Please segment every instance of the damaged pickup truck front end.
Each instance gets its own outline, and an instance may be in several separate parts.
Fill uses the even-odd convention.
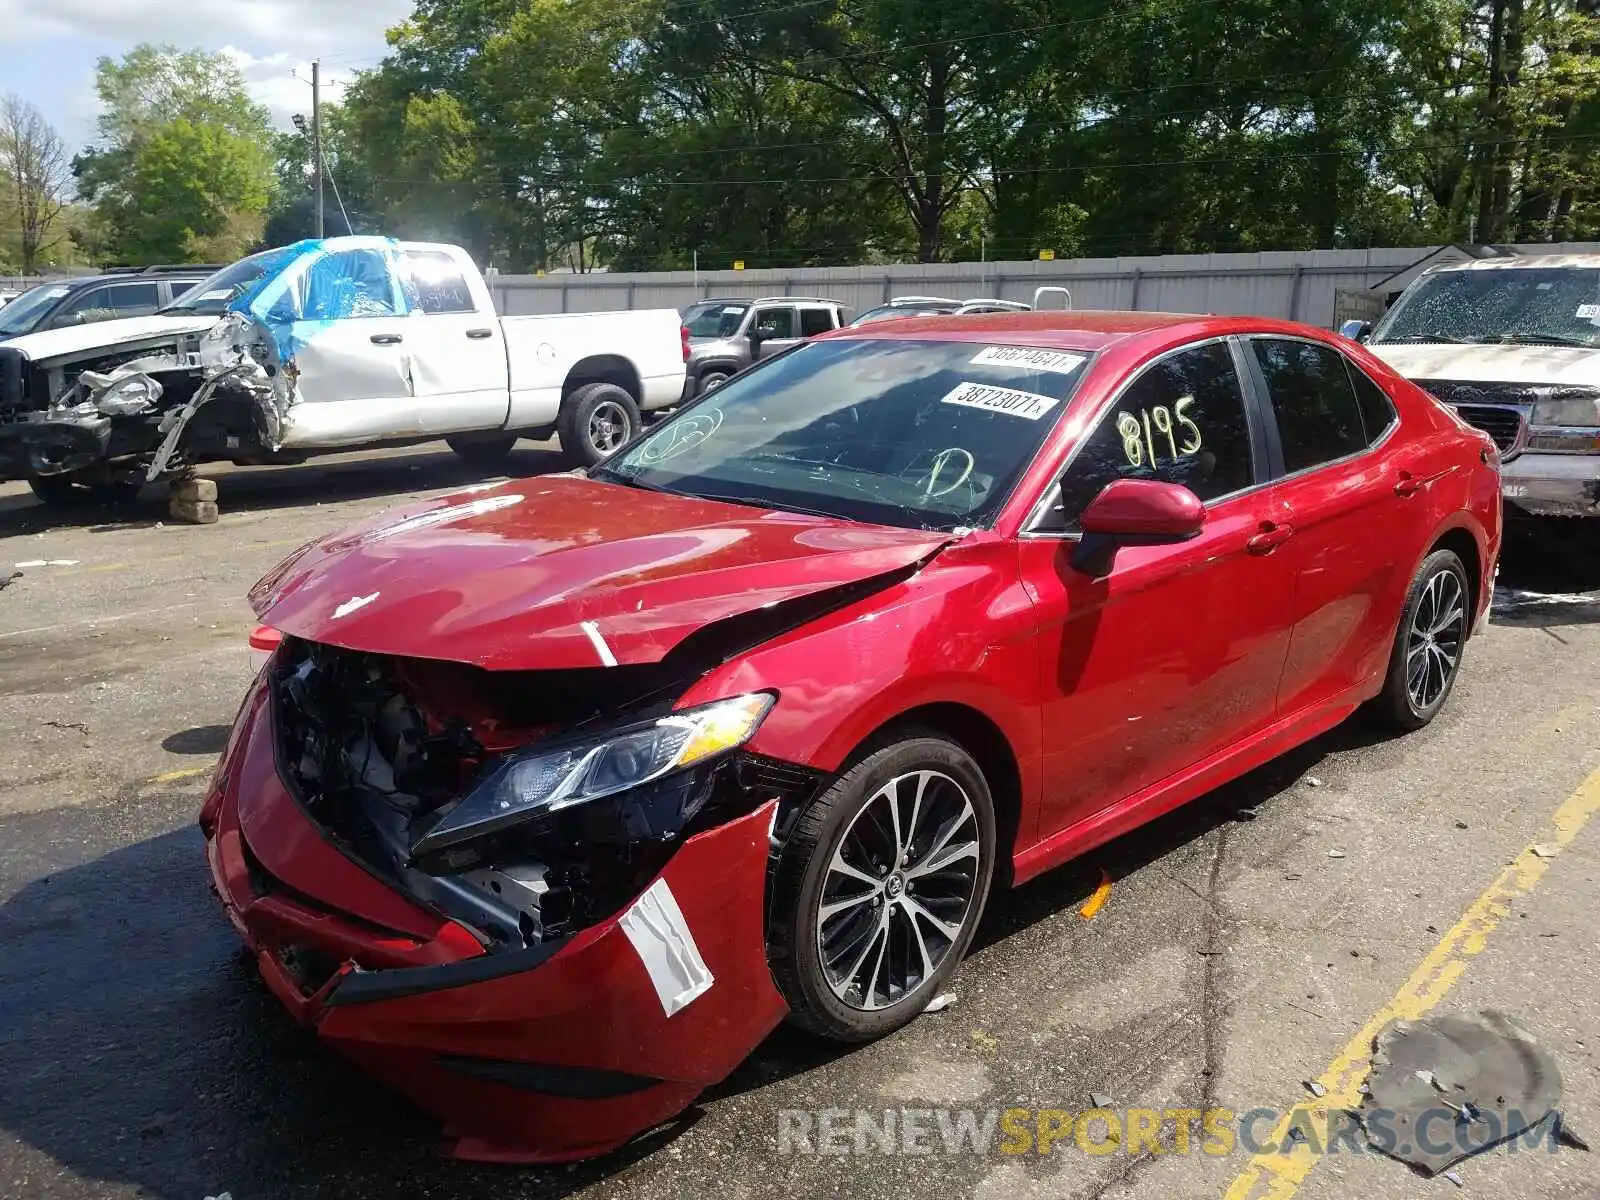
[[[379,237],[304,242],[252,256],[223,270],[156,315],[51,331],[18,338],[0,347],[0,478],[27,478],[44,498],[64,494],[75,485],[132,492],[149,482],[183,473],[199,462],[223,460],[249,464],[299,460],[283,451],[300,397],[296,351],[308,333],[362,313],[363,283],[320,270],[334,250],[357,244],[382,262],[398,254],[398,244]],[[301,314],[308,297],[319,305],[320,321],[308,323]]]
[[[311,545],[262,581],[251,598],[262,618],[287,635],[248,695],[201,814],[214,885],[270,988],[333,1046],[444,1118],[456,1155],[483,1161],[561,1161],[599,1154],[672,1117],[744,1059],[788,1011],[767,965],[765,900],[771,858],[791,817],[821,788],[824,772],[755,752],[750,744],[780,697],[758,686],[712,699],[688,696],[707,671],[751,646],[910,578],[949,538],[925,531],[868,531],[684,500],[663,508],[646,494],[558,478],[478,490]],[[528,540],[515,531],[535,511],[541,528],[586,532]],[[437,557],[426,566],[415,551],[426,542]]]

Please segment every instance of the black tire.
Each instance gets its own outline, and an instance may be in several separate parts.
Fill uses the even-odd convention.
[[[91,505],[114,506],[135,501],[143,488],[143,480],[122,481],[81,484],[70,475],[30,476],[28,482],[31,491],[43,504],[60,508],[80,508]]]
[[[1429,724],[1440,713],[1453,690],[1470,632],[1475,601],[1467,572],[1460,558],[1451,550],[1438,550],[1427,557],[1410,586],[1394,642],[1383,690],[1369,707],[1370,714],[1381,726],[1397,732],[1413,732]],[[1418,668],[1426,672],[1419,685]],[[1459,620],[1451,619],[1458,606]]]
[[[731,369],[714,368],[704,372],[699,378],[697,389],[697,395],[704,394],[722,386],[734,373]]]
[[[798,818],[776,872],[769,914],[768,952],[774,977],[791,1008],[791,1021],[810,1032],[839,1042],[858,1043],[884,1036],[915,1019],[958,967],[980,922],[994,869],[996,838],[992,796],[980,768],[963,748],[935,732],[906,728],[846,769]],[[909,852],[892,871],[877,863],[881,883],[863,899],[829,890],[830,884],[848,887],[861,875],[842,875],[830,866],[840,850],[847,869],[859,860],[871,873],[870,847],[888,848],[884,793],[890,782],[922,777],[924,792],[912,795],[913,782],[902,782],[898,812],[908,826]],[[902,950],[899,995],[893,997],[894,954],[886,954],[871,966],[839,970],[845,991],[830,976],[819,926],[834,947],[835,962],[848,962],[858,951],[871,958],[881,937],[887,950]],[[959,914],[956,936],[947,939],[937,928]],[[943,863],[956,850],[957,860],[923,875],[936,854]],[[846,909],[824,916],[820,910],[825,900]],[[968,867],[968,841],[976,848],[977,866]],[[886,1003],[871,1009],[880,981]],[[917,848],[918,833],[927,831],[930,839]],[[919,935],[926,954],[911,940]],[[919,879],[924,892],[913,898]]]
[[[456,455],[475,466],[492,467],[502,463],[512,451],[518,439],[514,434],[488,438],[456,436],[446,438],[447,444]]]
[[[575,390],[562,404],[557,426],[561,447],[568,464],[575,467],[585,467],[597,465],[639,434],[641,427],[640,411],[630,393],[615,385],[603,382],[586,385]],[[602,439],[597,428],[601,423],[610,432]]]

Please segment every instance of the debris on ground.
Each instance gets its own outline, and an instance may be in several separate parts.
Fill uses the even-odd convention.
[[[1080,916],[1086,920],[1093,920],[1104,907],[1109,900],[1112,888],[1112,884],[1109,874],[1105,869],[1101,869],[1100,876],[1100,881],[1095,890],[1079,909]]]
[[[1314,1080],[1304,1081],[1304,1085],[1316,1098],[1323,1098],[1327,1093],[1327,1089],[1319,1082]]]
[[[1559,1144],[1584,1152],[1590,1152],[1591,1148],[1588,1142],[1568,1126],[1565,1114],[1557,1111],[1554,1115],[1554,1132],[1556,1140]]]
[[[1324,786],[1323,780],[1319,777],[1311,776],[1306,779],[1307,786],[1314,788],[1320,788]]]
[[[1346,857],[1346,853],[1342,850],[1338,849],[1333,849],[1328,852],[1328,857],[1335,859],[1342,859]]]
[[[51,567],[71,567],[80,565],[79,560],[33,560],[14,564],[19,571],[24,570]]]
[[[42,723],[47,727],[65,731],[75,731],[87,736],[91,735],[89,725],[79,722],[66,722],[58,720],[48,720]]]
[[[1486,1010],[1474,1018],[1450,1016],[1391,1022],[1375,1038],[1368,1094],[1362,1111],[1382,1110],[1388,1119],[1368,1127],[1368,1141],[1372,1148],[1433,1176],[1476,1154],[1517,1137],[1551,1117],[1562,1095],[1562,1075],[1552,1056],[1506,1014]],[[1464,1131],[1451,1140],[1415,1135],[1424,1123],[1437,1122],[1441,1105],[1453,1112]]]
[[[1531,849],[1534,855],[1542,859],[1551,859],[1555,857],[1560,853],[1559,848],[1540,844],[1542,845],[1534,845]]]
[[[1462,1179],[1458,1174],[1452,1171],[1447,1171],[1443,1173],[1443,1178],[1454,1184],[1458,1188],[1463,1188],[1464,1186]]]
[[[23,577],[23,572],[19,570],[14,570],[8,574],[0,573],[0,590],[3,590],[16,580]]]
[[[936,997],[930,1001],[924,1010],[925,1013],[939,1013],[955,1005],[958,998],[955,993],[946,993]]]
[[[1089,1098],[1093,1108],[1103,1110],[1112,1108],[1114,1104],[1114,1100],[1111,1096],[1100,1093],[1091,1093]]]
[[[1254,808],[1244,808],[1236,811],[1234,815],[1234,820],[1243,822],[1256,820],[1258,814],[1258,809]]]

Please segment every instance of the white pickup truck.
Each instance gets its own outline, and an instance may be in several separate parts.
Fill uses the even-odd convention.
[[[458,247],[367,237],[307,241],[252,256],[222,270],[155,315],[59,329],[17,338],[0,347],[0,479],[25,478],[40,498],[53,504],[135,492],[146,482],[186,472],[199,462],[293,463],[319,453],[444,439],[461,456],[489,464],[508,453],[519,437],[545,438],[556,432],[573,465],[597,463],[639,432],[641,413],[677,404],[684,391],[687,344],[673,309],[499,318],[489,288],[468,254]]]

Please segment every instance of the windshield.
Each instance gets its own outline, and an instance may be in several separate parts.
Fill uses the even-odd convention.
[[[13,336],[30,332],[53,309],[57,302],[68,295],[72,289],[67,286],[46,284],[34,287],[0,309],[0,335]]]
[[[839,340],[809,343],[729,382],[658,426],[624,453],[593,472],[597,478],[680,494],[906,527],[944,529],[985,524],[992,519],[1060,416],[1090,356],[1080,353],[947,341]]]
[[[1589,347],[1600,345],[1600,269],[1560,268],[1505,268],[1499,269],[1446,271],[1423,279],[1406,292],[1372,336],[1371,343],[1419,342],[1518,343],[1566,345]]]
[[[694,305],[685,312],[683,323],[692,338],[726,338],[735,335],[749,306],[741,303],[714,302]]]
[[[281,261],[281,251],[268,251],[244,259],[214,274],[181,295],[161,312],[187,312],[202,315],[222,315],[228,306]]]

